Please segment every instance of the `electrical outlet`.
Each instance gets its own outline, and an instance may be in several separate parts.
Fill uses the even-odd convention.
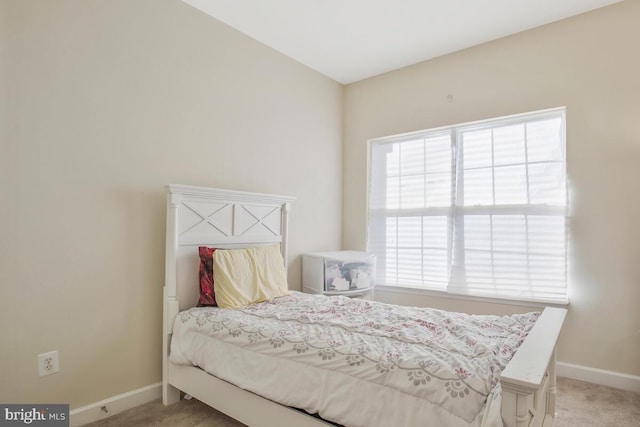
[[[52,352],[43,353],[38,355],[38,366],[39,376],[41,377],[60,372],[59,365],[58,351],[50,351]]]

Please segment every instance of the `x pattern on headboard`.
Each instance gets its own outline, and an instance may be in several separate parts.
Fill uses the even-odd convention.
[[[281,205],[233,204],[235,203],[182,201],[182,214],[179,218],[179,244],[186,244],[190,242],[201,243],[203,238],[219,239],[221,243],[227,240],[249,236],[252,240],[259,237],[281,241],[282,220],[281,215]]]

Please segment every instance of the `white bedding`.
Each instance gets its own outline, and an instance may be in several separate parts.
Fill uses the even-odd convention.
[[[347,426],[379,427],[398,426],[501,426],[499,376],[538,317],[539,313],[508,316],[474,316],[431,309],[398,306],[356,299],[294,293],[288,296],[234,310],[212,307],[188,309],[176,316],[170,358],[173,363],[198,366],[213,375],[279,403],[317,413],[325,419]]]

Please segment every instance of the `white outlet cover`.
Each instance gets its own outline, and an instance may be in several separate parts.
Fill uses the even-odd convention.
[[[43,353],[38,355],[38,368],[39,376],[41,377],[60,372],[59,365],[58,351],[50,351],[52,352]]]

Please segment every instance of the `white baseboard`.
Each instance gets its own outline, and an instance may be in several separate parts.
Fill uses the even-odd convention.
[[[631,375],[578,365],[561,362],[557,362],[556,369],[557,376],[594,383],[611,387],[628,391],[640,392],[640,376]]]
[[[162,383],[159,382],[154,384],[108,398],[104,400],[72,410],[70,412],[70,426],[75,427],[80,426],[103,419],[107,417],[154,400],[162,398]],[[107,414],[101,409],[104,405],[108,411]]]

